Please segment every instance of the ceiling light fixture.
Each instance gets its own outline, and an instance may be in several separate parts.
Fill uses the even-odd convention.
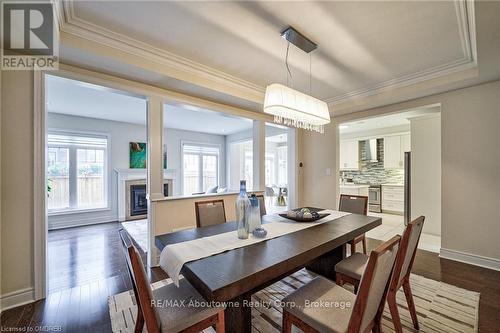
[[[281,33],[281,36],[288,41],[285,62],[287,73],[287,85],[277,83],[273,83],[267,86],[264,103],[264,112],[274,116],[274,122],[277,123],[322,133],[324,132],[324,125],[330,123],[330,116],[327,103],[323,101],[311,96],[311,58],[310,56],[309,95],[293,89],[288,86],[288,79],[292,77],[290,69],[288,65],[288,57],[290,42],[305,52],[309,53],[317,48],[317,45],[290,26]]]

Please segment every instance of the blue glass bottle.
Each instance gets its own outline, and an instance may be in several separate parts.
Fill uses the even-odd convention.
[[[238,238],[243,239],[247,239],[249,235],[249,217],[250,201],[247,196],[246,191],[246,181],[241,179],[240,184],[240,192],[235,204],[236,208],[237,230]]]

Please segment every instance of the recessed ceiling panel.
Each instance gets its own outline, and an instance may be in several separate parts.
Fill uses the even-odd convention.
[[[311,53],[311,57],[295,47],[291,47],[289,57],[292,70],[291,86],[309,93],[309,64],[311,59],[312,75],[312,94],[323,99],[328,99],[402,77],[414,75],[464,58],[463,38],[460,33],[460,26],[455,1],[427,1],[359,2],[355,1],[289,2],[266,1],[262,2],[237,2],[111,1],[92,2],[75,1],[73,5],[76,17],[100,26],[262,86],[275,82],[286,82],[284,62],[286,42],[279,34],[286,26],[291,25],[318,45],[318,49]]]

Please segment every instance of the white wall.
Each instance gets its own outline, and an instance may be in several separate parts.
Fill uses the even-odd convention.
[[[75,213],[49,216],[49,228],[59,228],[74,225],[114,221],[118,220],[117,180],[117,176],[113,169],[118,168],[129,168],[129,142],[146,142],[146,126],[114,121],[49,113],[47,119],[47,125],[49,129],[58,129],[101,133],[110,135],[108,158],[109,170],[109,210],[83,213]],[[167,149],[167,168],[175,170],[176,179],[174,181],[173,195],[181,195],[180,163],[181,159],[181,141],[217,144],[221,146],[220,162],[225,161],[225,136],[208,134],[172,129],[165,129],[164,139]],[[225,184],[225,163],[220,163],[220,178]]]
[[[411,203],[411,213],[413,218],[423,215],[426,217],[423,232],[439,236],[441,235],[441,118],[439,114],[438,115],[424,116],[410,119],[411,137],[411,175],[412,179],[411,194],[412,198]]]

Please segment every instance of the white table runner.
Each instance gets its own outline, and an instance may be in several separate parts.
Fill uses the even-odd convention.
[[[263,220],[270,223],[263,225],[267,232],[266,238],[257,238],[250,234],[248,239],[239,239],[237,236],[237,230],[233,231],[174,244],[168,245],[162,250],[160,258],[160,266],[169,276],[178,287],[179,283],[179,275],[182,268],[185,263],[207,257],[230,250],[246,246],[271,239],[301,230],[351,214],[349,213],[331,210],[325,210],[318,213],[330,213],[330,215],[314,222],[306,223],[299,223],[283,218],[276,214],[263,216]]]

